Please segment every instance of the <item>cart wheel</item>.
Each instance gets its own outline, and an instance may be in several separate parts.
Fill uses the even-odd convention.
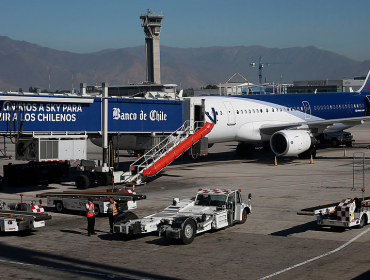
[[[339,147],[339,144],[337,138],[332,138],[331,143],[332,147],[336,147],[334,148]]]
[[[89,178],[85,175],[81,175],[77,177],[75,181],[76,187],[79,189],[85,189],[89,187],[90,183]]]
[[[242,214],[242,218],[240,222],[239,220],[239,224],[244,224],[246,222],[247,218],[247,213],[248,215],[246,208],[244,208]]]
[[[61,201],[57,201],[56,203],[55,201],[55,210],[60,213],[64,211],[64,207],[62,202]]]
[[[358,226],[358,228],[363,228],[366,224],[366,219],[364,213],[361,218],[360,223]]]
[[[183,243],[187,245],[193,242],[193,241],[195,237],[195,224],[193,220],[189,219],[187,220],[186,220],[181,230],[181,239]]]
[[[97,216],[101,213],[100,210],[99,206],[94,206],[94,210],[95,216]]]

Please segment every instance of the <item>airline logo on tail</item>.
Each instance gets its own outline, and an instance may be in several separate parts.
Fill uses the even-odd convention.
[[[361,94],[370,94],[370,80],[369,75],[370,77],[370,70],[367,76],[363,86],[359,91]]]
[[[206,116],[209,118],[212,123],[216,124],[217,122],[216,113],[214,108],[212,106],[211,110],[212,110],[213,117],[207,112],[206,111]]]

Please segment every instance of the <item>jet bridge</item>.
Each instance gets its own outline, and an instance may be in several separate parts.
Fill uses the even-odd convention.
[[[160,143],[169,135],[187,122],[187,137],[195,133],[197,129],[204,125],[204,100],[178,99],[157,99],[114,97],[108,97],[107,92],[108,83],[103,84],[103,94],[98,96],[67,94],[42,94],[9,92],[0,94],[0,136],[9,137],[16,146],[16,159],[28,161],[44,162],[82,160],[87,160],[86,145],[86,138],[102,138],[103,156],[103,166],[94,170],[106,173],[113,172],[110,164],[107,141],[126,136],[130,136],[148,144],[142,150],[150,150],[155,144]],[[115,149],[125,149],[121,145]]]
[[[42,161],[59,160],[86,159],[86,154],[81,151],[84,147],[81,141],[89,137],[102,137],[102,97],[54,95],[45,94],[15,93],[0,94],[0,135],[10,137],[13,143],[17,143],[17,159]],[[179,100],[128,98],[119,98],[109,97],[107,114],[108,128],[107,132],[110,136],[117,135],[134,135],[141,136],[141,142],[144,137],[150,137],[157,134],[170,134],[183,124],[183,102]],[[71,140],[77,145],[71,145]],[[67,151],[67,146],[73,150]],[[66,152],[70,155],[66,159]],[[80,149],[72,146],[82,147]]]

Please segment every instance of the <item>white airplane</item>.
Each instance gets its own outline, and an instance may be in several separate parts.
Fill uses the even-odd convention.
[[[238,141],[237,153],[251,154],[255,147],[247,143],[270,142],[271,149],[278,156],[287,156],[298,155],[304,157],[311,155],[315,158],[316,152],[315,147],[316,137],[323,133],[341,131],[350,127],[361,124],[365,121],[370,119],[370,85],[369,72],[363,85],[357,92],[302,94],[249,95],[225,96],[209,96],[184,98],[184,102],[190,102],[194,104],[202,104],[205,113],[198,113],[198,117],[189,116],[191,121],[206,121],[214,124],[213,129],[207,134],[209,146],[215,143]],[[130,149],[129,141],[133,142],[130,135],[121,136],[119,143],[120,149]],[[99,139],[92,139],[93,143],[99,145]]]

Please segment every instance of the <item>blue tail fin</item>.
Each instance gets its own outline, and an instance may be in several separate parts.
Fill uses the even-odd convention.
[[[370,71],[369,71],[366,78],[364,83],[363,86],[357,91],[360,92],[362,94],[370,95]]]

